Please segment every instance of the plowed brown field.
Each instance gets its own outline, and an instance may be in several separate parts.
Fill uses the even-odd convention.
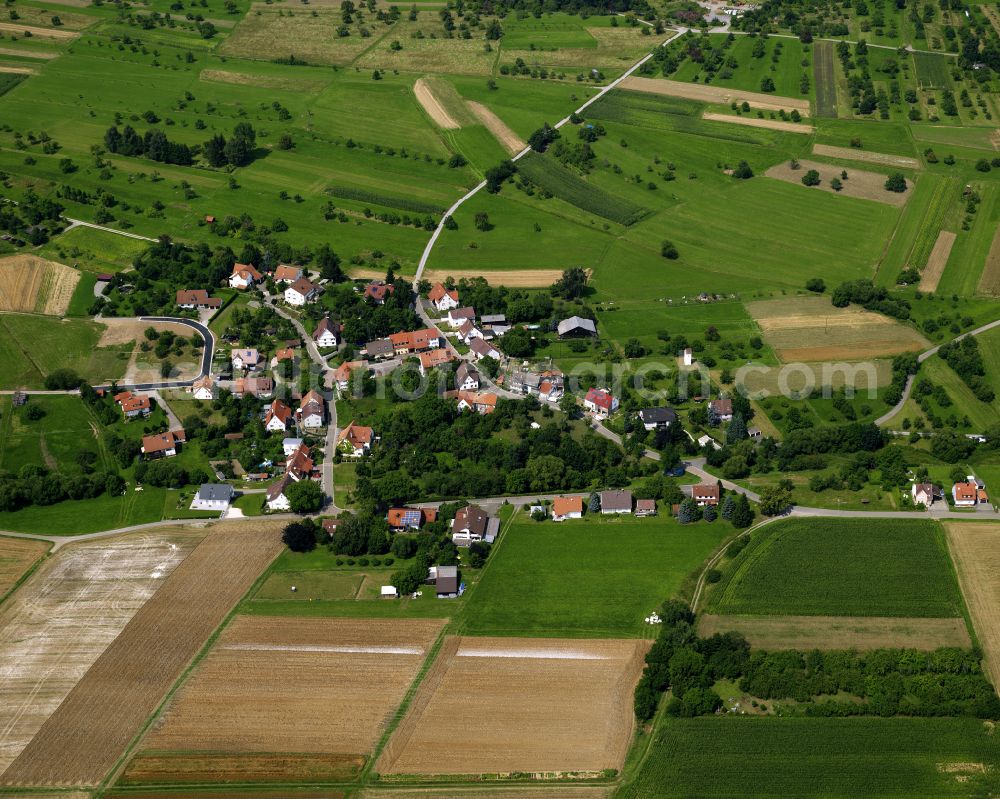
[[[986,670],[996,688],[1000,679],[1000,524],[950,522],[945,524],[949,548],[958,573],[960,585],[978,638],[983,650]]]
[[[658,78],[647,78],[630,76],[619,84],[622,89],[683,98],[709,103],[726,104],[747,102],[756,109],[767,110],[798,110],[800,114],[806,116],[810,114],[810,105],[807,99],[785,97],[762,93],[744,91],[728,87],[722,87]]]
[[[0,784],[36,786],[96,786],[112,768],[181,673],[229,611],[281,549],[280,522],[219,523],[174,570],[101,655],[0,778]]]
[[[358,769],[385,730],[442,627],[445,620],[368,620],[239,616],[232,622],[157,720],[140,746],[143,751],[127,769],[121,784],[182,782],[187,775],[177,772],[177,762],[155,763],[164,770],[157,772],[150,761],[166,751],[183,750],[179,757],[202,757],[201,752],[245,753],[249,768],[268,752],[353,756]],[[308,770],[291,776],[295,782],[313,779]],[[224,781],[208,776],[204,781]]]
[[[381,774],[467,774],[524,772],[541,774],[573,773],[592,774],[608,768],[621,769],[634,727],[631,697],[642,668],[649,641],[492,638],[447,638],[435,664],[422,683],[408,713],[384,749],[375,769]]]

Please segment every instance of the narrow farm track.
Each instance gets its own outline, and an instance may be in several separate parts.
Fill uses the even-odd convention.
[[[449,207],[437,225],[420,258],[414,279],[415,284],[420,280],[437,240],[444,228],[446,220],[454,214],[463,204],[474,196],[486,186],[486,182],[482,181],[470,190]],[[621,76],[607,84],[596,94],[576,109],[573,113],[579,115],[587,108],[606,94],[614,89],[634,73],[654,55],[651,51],[627,70]],[[687,28],[678,28],[674,34],[662,43],[660,47],[665,46],[687,32]],[[531,151],[530,147],[526,147],[513,156],[511,160],[518,161]],[[566,116],[555,124],[554,128],[559,129],[569,122],[571,116]]]

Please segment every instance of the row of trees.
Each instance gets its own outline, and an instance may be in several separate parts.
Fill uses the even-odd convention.
[[[944,647],[930,652],[906,649],[878,649],[861,653],[854,651],[752,651],[747,641],[738,633],[717,634],[705,639],[696,634],[694,613],[682,602],[670,600],[661,608],[662,629],[646,658],[646,667],[634,693],[635,714],[641,722],[653,717],[663,693],[669,689],[673,695],[666,709],[671,715],[694,716],[712,713],[721,708],[722,700],[711,688],[719,680],[738,680],[740,690],[763,700],[795,700],[800,705],[782,710],[810,716],[969,716],[987,719],[1000,718],[1000,701],[980,668],[981,652]],[[848,693],[849,699],[824,698]]]

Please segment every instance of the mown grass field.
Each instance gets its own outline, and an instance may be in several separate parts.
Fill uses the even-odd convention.
[[[44,377],[58,368],[70,368],[94,383],[101,381],[120,378],[125,372],[131,347],[97,347],[103,328],[99,323],[87,320],[61,320],[50,317],[24,314],[1,314],[0,322],[0,388],[44,388]]]
[[[647,637],[656,632],[642,619],[679,590],[682,583],[732,530],[724,523],[682,526],[664,516],[642,519],[589,516],[582,520],[539,523],[519,517],[503,535],[478,585],[472,589],[458,627],[462,634],[593,637]]]
[[[651,799],[739,796],[775,797],[792,795],[806,797],[892,797],[988,795],[1000,789],[1000,779],[993,768],[1000,758],[1000,743],[991,723],[973,719],[910,719],[710,718],[668,720],[655,734],[652,749],[636,776],[616,794],[617,799]]]
[[[708,605],[715,613],[744,614],[949,617],[962,615],[963,604],[940,526],[928,520],[884,519],[873,520],[806,518],[774,522],[752,536],[752,542],[712,594]]]
[[[40,252],[46,257],[95,273],[114,273],[131,268],[135,258],[149,246],[148,242],[106,232],[87,227],[80,226],[71,229],[55,238],[41,248]]]

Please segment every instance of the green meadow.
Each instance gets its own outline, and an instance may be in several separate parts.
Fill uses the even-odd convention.
[[[615,795],[617,799],[698,799],[727,796],[847,798],[851,797],[986,796],[1000,790],[1000,783],[993,767],[1000,759],[1000,741],[993,732],[993,723],[974,719],[864,718],[835,719],[809,718],[710,717],[693,719],[668,719],[657,729],[637,772]]]
[[[801,518],[772,523],[751,536],[751,543],[711,594],[709,606],[715,613],[738,614],[949,617],[962,615],[963,605],[940,525],[925,519],[865,519]]]
[[[478,584],[470,592],[465,612],[458,623],[462,633],[482,635],[604,637],[650,637],[655,631],[642,620],[665,599],[676,594],[684,581],[732,530],[724,522],[683,526],[666,516],[641,519],[586,515],[584,519],[558,523],[517,518],[503,534]]]

